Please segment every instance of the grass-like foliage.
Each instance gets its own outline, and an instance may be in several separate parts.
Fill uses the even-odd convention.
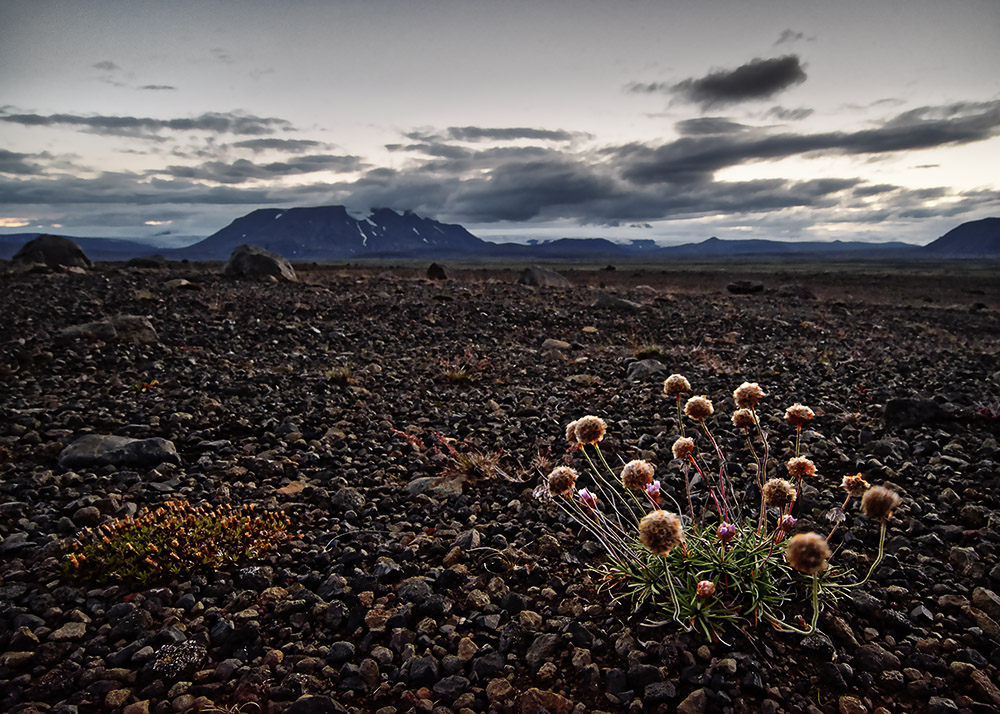
[[[186,501],[172,501],[156,508],[146,508],[133,517],[118,518],[92,529],[86,529],[68,544],[63,573],[69,577],[100,583],[129,582],[144,585],[176,576],[183,576],[201,567],[217,568],[259,558],[274,546],[287,540],[290,521],[278,512],[258,513],[253,504],[236,507],[203,505],[193,506]]]
[[[603,585],[617,597],[656,604],[670,621],[715,640],[730,626],[743,628],[765,622],[782,631],[806,634],[815,631],[821,606],[844,591],[868,581],[883,556],[887,522],[901,501],[895,493],[880,486],[870,487],[860,474],[842,478],[846,498],[829,511],[832,528],[828,534],[795,533],[797,519],[792,515],[805,479],[819,479],[814,462],[800,454],[800,431],[815,415],[809,408],[797,403],[785,411],[785,421],[795,429],[795,452],[785,465],[788,478],[768,478],[769,441],[759,419],[757,405],[765,395],[757,384],[744,383],[733,394],[737,409],[732,416],[733,426],[744,434],[761,498],[759,503],[743,503],[736,495],[745,491],[733,483],[727,470],[728,461],[709,425],[716,410],[704,395],[682,400],[691,385],[681,375],[672,375],[664,384],[665,395],[676,402],[679,432],[671,452],[680,466],[675,488],[662,488],[653,464],[638,459],[614,471],[599,447],[608,427],[600,417],[586,416],[571,423],[566,430],[567,441],[586,461],[592,483],[580,489],[577,482],[585,475],[568,466],[555,467],[535,493],[560,507],[603,545],[609,557],[595,569]],[[870,519],[881,522],[880,547],[865,579],[848,583],[848,574],[831,566],[829,540],[836,531],[852,498],[860,498],[862,512]],[[811,607],[811,621],[788,622],[788,605],[805,598]],[[685,420],[693,428],[685,432]],[[698,452],[700,443],[708,454]]]

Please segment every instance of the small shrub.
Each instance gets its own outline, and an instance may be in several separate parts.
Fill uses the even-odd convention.
[[[638,347],[634,352],[634,357],[637,359],[659,359],[665,357],[665,352],[662,347],[656,344],[648,344]]]
[[[69,577],[101,583],[124,581],[145,584],[175,576],[183,576],[200,567],[216,568],[259,558],[274,546],[287,540],[290,521],[278,512],[257,513],[253,504],[238,507],[201,505],[193,506],[186,501],[172,501],[156,508],[145,508],[134,517],[126,516],[84,531],[68,544],[63,573]]]
[[[664,382],[664,394],[675,403],[680,433],[673,446],[673,457],[680,462],[684,490],[676,489],[680,502],[654,478],[655,466],[645,461],[631,461],[616,474],[599,448],[608,427],[598,416],[584,416],[566,427],[567,442],[586,460],[592,482],[580,488],[584,475],[567,466],[556,466],[534,493],[559,507],[600,543],[609,556],[596,570],[603,587],[636,602],[652,601],[673,623],[717,639],[725,627],[767,622],[783,632],[813,633],[822,603],[868,581],[883,556],[887,523],[901,499],[883,486],[870,487],[861,474],[843,477],[844,501],[830,510],[828,518],[834,525],[829,534],[803,533],[792,535],[797,520],[791,513],[801,493],[803,480],[817,478],[815,463],[800,454],[802,427],[815,416],[812,410],[798,403],[785,411],[785,421],[795,429],[795,449],[785,466],[788,478],[768,478],[769,444],[758,415],[758,402],[766,396],[757,384],[745,383],[732,393],[738,409],[732,415],[733,426],[745,436],[761,497],[758,504],[743,504],[726,468],[728,461],[709,425],[716,411],[706,396],[683,397],[692,387],[681,375],[673,375]],[[828,541],[844,518],[850,499],[859,498],[865,516],[881,523],[879,551],[864,580],[846,583],[848,574],[831,567]],[[812,606],[811,622],[789,623],[784,608],[804,590]],[[694,488],[698,489],[699,508],[695,508]],[[670,500],[671,511],[660,506]],[[699,441],[707,453],[698,453]],[[692,428],[685,432],[685,417]]]
[[[332,383],[342,385],[346,385],[351,383],[353,378],[353,369],[348,365],[342,365],[327,369],[324,373],[326,380]]]

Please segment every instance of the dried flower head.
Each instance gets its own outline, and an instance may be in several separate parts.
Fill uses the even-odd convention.
[[[597,497],[586,488],[578,490],[577,496],[581,505],[594,510],[597,506]]]
[[[748,429],[754,426],[755,422],[753,413],[750,409],[742,408],[735,411],[732,416],[732,424],[738,428]]]
[[[774,506],[780,509],[785,507],[793,503],[796,495],[794,486],[788,480],[774,478],[769,480],[764,484],[763,491],[764,498],[768,505]]]
[[[863,478],[861,472],[854,475],[844,475],[841,486],[851,497],[859,497],[863,496],[870,486],[868,482]]]
[[[547,478],[548,490],[554,496],[562,495],[568,497],[572,495],[572,491],[578,475],[574,469],[564,466],[560,466],[553,469],[549,474]]]
[[[704,580],[697,583],[696,588],[696,593],[699,598],[707,599],[713,596],[716,590],[715,584],[712,581]]]
[[[790,539],[785,551],[785,558],[791,567],[807,575],[814,575],[826,570],[828,566],[827,560],[831,557],[831,552],[825,538],[817,533],[803,533],[794,536]]]
[[[688,380],[680,374],[672,374],[664,381],[664,394],[671,397],[679,398],[682,394],[691,391],[691,386]]]
[[[764,392],[757,383],[744,382],[732,393],[737,406],[742,409],[752,409],[756,406],[760,399],[766,396]]]
[[[717,533],[718,537],[723,543],[727,543],[734,538],[737,532],[737,528],[734,524],[726,522],[722,522],[718,528]]]
[[[790,459],[787,463],[788,472],[790,477],[794,479],[799,479],[812,477],[816,475],[816,469],[814,463],[809,459],[801,456]]]
[[[683,539],[683,534],[681,522],[677,515],[664,510],[654,510],[642,518],[639,524],[639,535],[641,543],[654,554],[665,555],[674,547],[680,544]]]
[[[694,421],[704,421],[714,414],[714,408],[711,401],[704,395],[692,397],[685,403],[684,414]]]
[[[579,443],[579,439],[576,432],[576,428],[579,420],[575,420],[567,425],[565,434],[567,442],[574,445]]]
[[[605,421],[598,416],[589,415],[581,418],[576,421],[575,435],[579,443],[584,444],[595,445],[604,438],[607,429]]]
[[[693,439],[689,437],[679,437],[674,443],[672,447],[672,451],[674,458],[681,459],[686,459],[694,453],[695,447]]]
[[[793,426],[800,427],[814,418],[815,414],[812,409],[799,403],[796,403],[786,409],[785,416],[785,420]]]
[[[626,489],[633,490],[640,490],[653,481],[655,467],[646,461],[642,460],[634,460],[627,463],[623,468],[621,474],[621,480],[622,484]]]
[[[861,506],[862,511],[866,517],[877,520],[888,520],[901,502],[900,496],[895,492],[882,486],[875,486],[868,489],[862,497]]]

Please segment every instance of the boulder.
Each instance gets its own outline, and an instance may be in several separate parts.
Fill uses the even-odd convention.
[[[118,315],[107,319],[68,327],[60,331],[59,336],[64,339],[86,339],[115,340],[122,342],[141,344],[152,344],[158,342],[158,336],[155,329],[147,317],[135,315]]]
[[[739,295],[763,293],[764,288],[763,284],[758,282],[745,280],[740,280],[729,283],[727,286],[728,293]]]
[[[628,381],[645,381],[654,378],[662,379],[668,370],[664,364],[658,360],[650,358],[637,361],[629,365],[627,376]]]
[[[164,269],[168,267],[168,261],[164,256],[160,255],[145,257],[137,257],[127,260],[126,267],[138,269]]]
[[[555,271],[535,266],[531,266],[523,270],[518,279],[517,283],[523,285],[535,287],[550,288],[569,288],[573,285],[566,277]]]
[[[590,307],[626,312],[633,312],[643,310],[643,305],[629,300],[602,292],[600,292]]]
[[[271,278],[293,282],[297,282],[297,277],[293,268],[287,260],[279,255],[254,245],[245,244],[235,248],[224,269],[224,276],[244,278],[259,280]]]
[[[815,300],[816,296],[809,288],[801,284],[787,284],[779,287],[776,292],[777,296],[782,297]]]
[[[428,267],[426,275],[428,279],[438,281],[447,280],[448,276],[444,267],[437,263],[433,263]]]
[[[59,468],[72,469],[108,466],[151,467],[166,462],[179,465],[180,461],[174,445],[171,441],[160,438],[137,439],[111,435],[88,434],[77,439],[63,449],[58,458]]]
[[[62,268],[89,268],[92,264],[78,245],[73,241],[65,237],[52,235],[42,235],[28,242],[13,256],[12,263],[15,268],[26,270],[41,268],[57,269]]]

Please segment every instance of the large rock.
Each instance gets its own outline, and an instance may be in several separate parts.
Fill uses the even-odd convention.
[[[763,293],[764,288],[763,284],[759,282],[746,280],[739,280],[727,284],[727,290],[732,294],[738,295]]]
[[[231,255],[223,271],[226,276],[248,278],[257,280],[271,278],[293,282],[297,281],[297,277],[290,263],[283,257],[257,246],[245,244],[236,248]]]
[[[524,269],[518,279],[518,284],[535,287],[550,288],[569,288],[573,285],[566,277],[555,271],[536,266],[532,266]]]
[[[92,264],[83,251],[75,242],[65,237],[52,235],[42,235],[28,242],[13,256],[12,263],[15,268],[26,270],[43,267],[52,269],[63,268],[89,268]]]
[[[600,292],[590,307],[601,309],[605,309],[624,312],[635,312],[643,309],[643,305],[626,299],[603,292]]]
[[[815,300],[816,296],[807,286],[800,284],[786,284],[779,287],[775,294],[780,297],[804,299],[809,300]]]
[[[108,465],[121,466],[150,467],[166,462],[180,465],[180,461],[173,442],[160,438],[136,439],[121,436],[89,434],[75,440],[61,451],[59,458],[59,466],[64,469],[72,469],[104,466]]]
[[[112,340],[141,344],[152,344],[158,342],[158,336],[149,319],[143,316],[131,315],[118,315],[104,320],[67,327],[60,331],[59,336],[66,340],[77,339],[89,339]]]
[[[645,381],[654,378],[660,378],[667,373],[667,368],[663,363],[655,359],[650,358],[636,361],[629,365],[627,376],[628,381]]]

